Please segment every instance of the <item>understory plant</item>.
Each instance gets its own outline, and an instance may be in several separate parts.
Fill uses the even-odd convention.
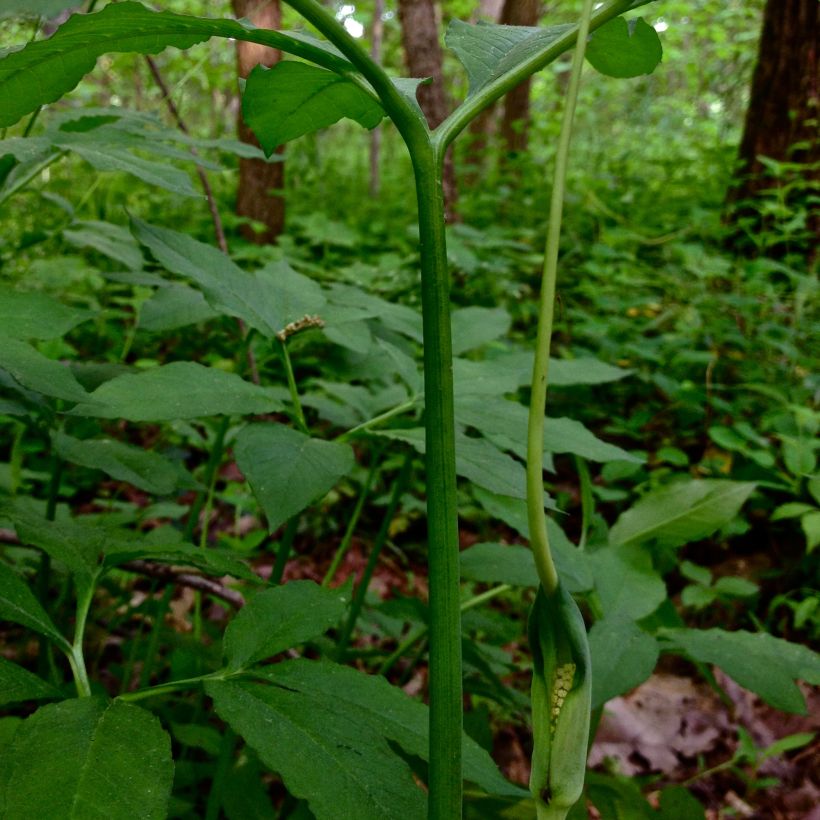
[[[140,324],[125,332],[118,363],[69,369],[58,362],[65,336],[94,317],[37,292],[0,290],[0,373],[4,395],[0,411],[17,425],[0,513],[17,537],[0,568],[0,617],[39,636],[38,675],[0,659],[4,703],[56,701],[3,725],[0,817],[161,817],[186,811],[168,802],[174,779],[171,734],[147,706],[179,693],[194,693],[185,728],[172,725],[180,776],[192,747],[216,758],[206,817],[233,816],[272,815],[260,783],[263,769],[279,774],[288,793],[280,815],[328,818],[454,818],[463,815],[465,781],[478,788],[477,812],[492,813],[496,802],[547,818],[565,818],[583,795],[588,738],[606,701],[645,680],[663,650],[721,668],[782,709],[806,708],[794,679],[820,680],[817,656],[765,634],[688,630],[668,605],[661,567],[679,547],[727,525],[756,488],[754,482],[691,480],[649,492],[611,527],[605,540],[575,548],[545,513],[544,452],[572,452],[584,483],[584,459],[622,463],[640,460],[567,419],[544,420],[561,214],[572,119],[584,55],[603,73],[624,77],[650,73],[661,59],[660,42],[647,22],[620,18],[646,0],[584,1],[580,23],[535,29],[454,22],[446,39],[469,76],[469,95],[441,125],[431,130],[415,99],[420,79],[393,78],[374,62],[328,8],[315,0],[287,1],[323,37],[258,29],[244,21],[191,17],[124,2],[71,18],[49,38],[8,53],[0,61],[0,128],[29,117],[25,135],[0,141],[0,202],[7,202],[67,155],[78,155],[99,170],[121,170],[175,194],[194,194],[188,175],[169,163],[215,146],[169,133],[141,115],[106,108],[57,113],[40,132],[29,134],[39,111],[74,89],[102,55],[114,52],[158,53],[167,47],[186,48],[213,37],[260,43],[296,57],[252,72],[243,90],[242,113],[268,157],[288,141],[347,118],[371,129],[388,117],[409,150],[417,196],[422,315],[342,282],[312,280],[280,258],[249,272],[218,248],[134,214],[127,229],[105,223],[71,224],[66,240],[95,250],[123,267],[111,281],[150,290],[140,306]],[[480,361],[459,356],[503,335],[510,319],[491,309],[451,310],[442,181],[445,153],[469,124],[499,98],[576,46],[556,163],[536,357],[522,350]],[[531,794],[501,777],[486,750],[463,732],[464,614],[515,586],[534,586],[540,580],[529,621],[534,745]],[[429,639],[429,709],[379,677],[343,665],[366,602],[368,582],[413,469],[412,453],[424,453],[430,614],[406,642],[411,649]],[[214,595],[236,609],[218,649],[188,662],[173,656],[171,680],[152,682],[172,586],[154,603],[141,666],[126,662],[118,693],[89,673],[88,632],[96,597],[128,572],[160,572],[163,565],[195,568],[194,639],[202,639],[202,595]],[[229,446],[277,538],[269,579],[263,581],[234,549],[208,548],[208,528],[221,459]],[[304,511],[353,475],[360,486],[354,510],[323,583],[281,580]],[[182,525],[141,531],[133,517],[96,511],[72,518],[59,502],[67,470],[92,468],[156,498],[155,519],[173,518],[173,499],[186,491],[193,500]],[[211,367],[188,360],[130,370],[124,364],[138,328],[160,333],[229,316],[232,356]],[[484,509],[530,540],[532,551],[483,543],[459,552],[457,477],[467,478]],[[369,496],[390,473],[384,518],[360,586],[331,586]],[[317,380],[306,393],[291,360],[318,335],[354,355],[367,386]],[[111,436],[112,422],[167,426],[178,436],[197,437],[206,462],[197,479],[181,463]],[[552,382],[595,384],[626,375],[594,362],[552,362]],[[23,463],[29,440],[42,443],[47,459],[44,499],[26,497]],[[226,728],[220,736],[193,732],[206,696]],[[53,589],[75,601],[72,636],[54,619]],[[473,653],[467,663],[502,691],[497,660]],[[514,399],[532,373],[528,440],[521,446],[528,412]],[[312,412],[342,432],[321,439],[308,421]],[[461,579],[495,586],[462,601]],[[58,652],[65,656],[77,697],[62,684]],[[358,463],[352,442],[370,442],[367,469]],[[272,362],[284,376],[283,385],[263,383]],[[403,459],[390,461],[384,444],[406,447]],[[241,590],[213,581],[226,575],[241,582]],[[508,691],[501,696],[520,709],[522,701]],[[423,383],[414,358],[423,352]],[[193,422],[218,418],[200,430]]]

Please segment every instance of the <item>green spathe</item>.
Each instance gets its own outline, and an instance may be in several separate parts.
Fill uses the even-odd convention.
[[[591,702],[591,665],[587,634],[582,616],[575,602],[561,583],[550,596],[540,587],[529,617],[529,638],[533,659],[532,704],[534,742],[530,790],[536,803],[538,820],[562,820],[581,796],[585,777]]]

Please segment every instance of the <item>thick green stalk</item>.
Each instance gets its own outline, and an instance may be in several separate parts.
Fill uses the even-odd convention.
[[[279,545],[269,581],[270,585],[280,585],[287,562],[290,556],[294,540],[297,533],[299,521],[299,516],[295,514],[287,523]]]
[[[429,583],[431,640],[429,689],[430,697],[430,751],[428,817],[432,820],[450,820],[461,816],[462,786],[461,754],[462,716],[462,685],[459,548],[455,461],[455,434],[449,274],[446,253],[444,203],[442,184],[443,155],[427,142],[412,153],[417,192],[421,258],[423,319]]]
[[[527,465],[527,502],[531,544],[540,581],[545,593],[552,594],[558,586],[558,577],[551,554],[543,504],[543,465],[544,431],[550,348],[553,329],[555,295],[565,187],[573,123],[583,65],[586,42],[589,32],[593,0],[585,0],[576,36],[577,44],[574,54],[556,156],[542,279],[542,287],[528,424]],[[623,5],[615,2],[612,7]]]

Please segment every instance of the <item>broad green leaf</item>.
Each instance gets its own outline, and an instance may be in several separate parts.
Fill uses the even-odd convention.
[[[329,126],[343,118],[353,119],[367,129],[375,128],[385,115],[380,103],[369,93],[349,79],[334,72],[296,61],[282,61],[269,68],[259,65],[248,76],[242,100],[243,118],[269,157],[281,145],[300,136]]]
[[[387,328],[418,342],[423,341],[422,320],[421,314],[409,306],[389,301],[369,293],[358,287],[333,282],[327,290],[328,305],[325,312],[328,326],[337,321],[336,313],[346,309],[347,321],[354,316],[364,319],[374,318]]]
[[[386,740],[397,744],[408,754],[425,760],[429,759],[428,708],[377,676],[368,676],[350,668],[325,662],[294,660],[265,667],[255,673],[270,685],[208,683],[207,689],[214,699],[218,713],[240,732],[268,766],[282,775],[290,792],[308,800],[311,809],[318,819],[339,817],[420,818],[425,815],[423,799],[407,780],[408,768],[397,754],[389,750]],[[503,779],[487,753],[465,735],[463,741],[464,779],[493,794],[522,797],[522,790]],[[286,754],[290,743],[276,744],[275,735],[287,732],[295,747],[314,750],[298,756]],[[272,721],[273,733],[258,731],[260,719],[266,717]],[[398,791],[395,803],[382,805],[393,789]],[[326,773],[328,779],[315,777],[316,766]]]
[[[633,622],[615,615],[596,622],[589,631],[589,641],[592,660],[592,709],[598,708],[613,698],[627,692],[642,683],[652,674],[659,656],[659,647],[655,638],[642,630]]]
[[[592,565],[596,588],[605,615],[628,620],[636,620],[649,615],[666,599],[666,588],[662,578],[654,569],[649,554],[635,543],[619,547],[610,547],[596,551],[589,556]]]
[[[254,749],[263,763],[282,777],[289,794],[306,800],[316,820],[351,818],[358,820],[383,820],[387,818],[419,820],[425,816],[426,796],[413,779],[409,768],[398,754],[391,749],[379,726],[362,722],[360,714],[338,708],[338,699],[262,683],[209,681],[205,690],[213,700],[216,713]]]
[[[800,521],[807,543],[807,552],[811,553],[820,543],[820,511],[814,511],[803,516]]]
[[[20,725],[12,740],[9,757],[10,763],[0,801],[0,815],[10,818],[104,818],[108,820],[131,820],[135,817],[160,820],[165,817],[174,773],[170,739],[155,716],[138,707],[97,697],[87,697],[42,707]]]
[[[270,338],[283,329],[286,325],[318,310],[324,305],[324,297],[318,284],[283,265],[250,273],[241,269],[217,248],[198,241],[188,235],[133,219],[132,230],[137,239],[148,248],[160,263],[170,272],[189,278],[201,288],[209,304],[216,310],[241,318],[264,335]]]
[[[354,467],[353,450],[346,444],[319,440],[279,424],[252,424],[244,428],[237,437],[235,451],[238,466],[248,480],[267,517],[269,529],[273,530],[323,496]]]
[[[705,810],[702,805],[684,786],[673,786],[662,791],[660,797],[660,807],[661,813],[660,820],[706,820]]]
[[[0,621],[7,621],[25,626],[53,640],[64,649],[68,649],[68,643],[58,631],[56,627],[24,581],[7,565],[0,563]]]
[[[508,312],[502,308],[489,308],[477,306],[470,306],[453,311],[451,318],[452,325],[453,355],[459,355],[464,352],[477,348],[506,335],[511,327],[511,318]]]
[[[691,480],[673,484],[650,492],[620,516],[610,532],[611,545],[635,544],[653,542],[663,547],[676,547],[705,538],[732,520],[756,487],[756,483],[716,480]]]
[[[176,489],[180,478],[180,472],[170,461],[156,453],[111,439],[81,440],[59,432],[53,438],[56,450],[65,460],[93,469],[97,469],[118,480],[125,481],[147,492],[159,495],[168,495]]]
[[[481,23],[473,25],[454,19],[447,30],[445,43],[453,51],[466,70],[469,81],[469,96],[473,95],[490,83],[556,44],[566,34],[576,28],[570,25],[539,28]]]
[[[0,326],[4,335],[18,339],[54,339],[64,335],[79,324],[91,318],[92,312],[67,306],[41,293],[18,291],[5,286],[0,286]]]
[[[122,226],[106,222],[94,221],[77,221],[63,231],[64,240],[77,247],[84,248],[90,248],[124,265],[131,270],[141,270],[143,266],[143,257],[140,249],[127,229]]]
[[[586,57],[596,70],[611,77],[628,78],[652,73],[662,59],[663,51],[660,39],[655,29],[642,18],[627,21],[621,17],[617,17],[596,30],[592,35],[586,49]]]
[[[222,807],[228,820],[277,820],[278,813],[271,802],[267,787],[262,780],[263,771],[256,755],[246,747],[241,757],[230,771],[223,785],[222,798]]]
[[[88,402],[80,404],[71,410],[72,415],[106,418],[121,418],[131,421],[163,421],[198,418],[217,415],[247,415],[270,412],[280,409],[281,405],[272,390],[244,381],[237,375],[191,362],[176,362],[146,370],[140,373],[122,375],[104,383],[91,394]]]
[[[150,332],[163,332],[206,321],[216,318],[219,314],[210,307],[200,291],[183,284],[176,284],[158,288],[152,296],[141,305],[139,317],[139,329]]]
[[[772,706],[787,712],[805,714],[806,706],[802,693],[793,681],[803,680],[812,685],[820,685],[820,655],[807,647],[782,640],[767,633],[753,633],[743,630],[731,632],[720,629],[699,630],[691,629],[662,629],[658,636],[669,642],[676,651],[683,652],[694,660],[716,665],[743,687],[757,694]]]
[[[225,630],[223,645],[226,662],[230,670],[241,669],[319,636],[339,622],[349,601],[341,591],[323,588],[311,581],[293,581],[284,585],[257,593],[240,611]]]
[[[44,395],[72,402],[93,401],[89,395],[76,380],[69,369],[58,361],[48,358],[26,342],[0,334],[0,368],[5,370],[21,385]]]
[[[59,699],[63,697],[58,689],[34,674],[0,656],[0,706],[25,701]]]
[[[155,12],[134,1],[107,5],[101,12],[90,15],[74,15],[47,40],[36,41],[0,60],[0,127],[10,126],[40,106],[56,101],[75,87],[86,74],[93,70],[98,58],[106,53],[125,52],[156,54],[170,46],[185,49],[215,36],[260,43],[307,59],[331,69],[350,70],[351,66],[330,47],[306,36],[291,36],[256,28],[247,22],[192,17],[166,12]]]

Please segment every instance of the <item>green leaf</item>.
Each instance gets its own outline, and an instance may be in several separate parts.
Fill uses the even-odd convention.
[[[76,380],[69,369],[58,361],[48,358],[26,342],[0,335],[0,368],[4,369],[21,385],[44,395],[72,402],[93,401],[89,395]]]
[[[65,650],[69,648],[69,644],[58,631],[56,627],[29,588],[7,565],[0,563],[0,621],[7,621],[25,626],[51,639]]]
[[[684,653],[696,661],[716,665],[743,687],[757,694],[772,706],[787,712],[806,714],[806,705],[800,690],[793,681],[799,679],[814,685],[820,684],[820,655],[807,647],[782,640],[767,633],[754,633],[743,631],[730,632],[720,629],[701,630],[689,629],[662,629],[658,634],[676,651]]]
[[[63,231],[64,240],[77,247],[84,248],[90,248],[124,265],[131,270],[141,270],[143,266],[143,258],[142,253],[128,230],[122,226],[100,221],[77,221]]]
[[[354,465],[353,450],[346,444],[319,440],[282,425],[271,423],[251,425],[244,428],[237,437],[235,451],[238,466],[248,480],[267,517],[269,529],[273,531],[294,515],[300,512],[333,488],[340,478],[350,472]]]
[[[53,436],[54,446],[59,455],[66,460],[85,467],[100,470],[115,479],[128,482],[138,488],[157,495],[168,495],[176,489],[180,479],[180,472],[170,461],[156,453],[111,439],[81,440],[59,432]]]
[[[542,28],[485,24],[472,25],[454,19],[447,30],[445,43],[453,51],[466,70],[469,78],[469,96],[473,95],[487,85],[554,44],[565,34],[573,29],[571,25]]]
[[[650,555],[636,543],[623,546],[602,549],[589,555],[592,564],[596,588],[605,615],[630,620],[637,620],[651,614],[666,598],[666,587],[661,577],[653,568]]]
[[[117,701],[107,702],[103,698],[87,697],[42,707],[20,725],[12,740],[9,752],[9,766],[0,800],[0,815],[10,818],[104,818],[108,820],[131,820],[135,817],[160,820],[165,817],[174,773],[170,739],[155,716],[140,708]]]
[[[236,375],[190,362],[176,362],[132,374],[124,374],[104,383],[90,395],[90,402],[80,404],[71,410],[71,415],[126,419],[130,421],[163,421],[198,418],[217,415],[246,415],[271,412],[282,408],[273,391],[245,381]]]
[[[306,799],[317,818],[419,818],[425,815],[423,799],[407,777],[409,770],[400,757],[388,747],[386,740],[398,744],[408,755],[429,760],[428,708],[380,677],[366,675],[348,667],[301,659],[268,666],[255,673],[269,685],[207,683],[207,691],[215,700],[217,711],[256,749],[265,764],[282,775],[290,792]],[[464,779],[493,794],[523,797],[523,790],[505,781],[486,752],[465,735],[463,739]],[[267,716],[272,722],[272,732],[259,731],[260,720]],[[383,805],[393,790],[399,791],[395,804]],[[299,756],[287,753],[291,745],[307,751]],[[327,777],[314,776],[318,767]]]
[[[643,682],[652,674],[659,656],[659,647],[655,638],[643,631],[634,622],[613,615],[596,622],[589,631],[589,641],[592,660],[592,709],[598,708],[611,699],[629,691]]]
[[[334,49],[312,38],[300,35],[289,36],[273,31],[258,29],[246,22],[192,17],[166,12],[154,12],[135,2],[109,4],[97,14],[73,16],[48,39],[36,41],[0,60],[0,127],[10,126],[42,105],[54,102],[73,89],[85,75],[94,69],[97,58],[106,53],[129,52],[156,54],[170,46],[185,49],[215,36],[255,42],[288,52],[333,69],[348,71],[352,68]]]
[[[58,689],[32,673],[0,656],[0,706],[24,701],[58,699],[63,696]]]
[[[653,541],[663,547],[676,547],[705,538],[731,521],[756,487],[756,483],[716,480],[691,480],[673,484],[650,492],[620,516],[610,532],[611,545],[635,544]]]
[[[820,544],[820,511],[816,511],[807,514],[802,517],[800,521],[807,543],[807,552],[810,553]]]
[[[53,339],[61,337],[79,324],[91,318],[93,314],[89,311],[69,307],[41,293],[17,291],[6,286],[0,286],[0,326],[4,335],[18,339]]]
[[[296,61],[282,61],[269,68],[259,65],[253,69],[247,80],[242,100],[243,118],[269,157],[281,145],[300,136],[329,126],[343,118],[353,119],[367,129],[375,128],[385,115],[380,103],[369,93],[349,79],[334,72]]]
[[[151,332],[163,332],[176,329],[192,324],[196,324],[216,318],[219,314],[211,308],[200,291],[183,284],[177,284],[166,287],[157,288],[155,294],[142,304],[139,316],[139,329]]]
[[[508,312],[502,308],[490,308],[475,306],[470,306],[453,311],[451,318],[452,324],[453,354],[457,356],[464,352],[477,348],[506,335],[511,327],[511,318]]]
[[[586,57],[596,70],[605,75],[620,78],[629,78],[652,73],[662,59],[663,51],[660,39],[655,29],[642,18],[627,21],[621,17],[617,17],[596,30],[592,35],[586,50]]]
[[[341,591],[323,588],[311,581],[293,581],[287,584],[257,593],[240,611],[225,630],[223,645],[228,670],[239,670],[321,635],[339,622],[349,601]]]
[[[132,230],[137,239],[148,248],[160,263],[170,272],[189,278],[201,288],[209,304],[216,310],[242,319],[267,337],[272,337],[288,324],[320,309],[326,303],[319,285],[284,265],[251,273],[242,270],[217,248],[198,241],[185,234],[132,219]]]
[[[686,788],[679,786],[673,786],[662,791],[660,797],[660,807],[661,813],[660,820],[706,820],[705,810],[702,805]]]

